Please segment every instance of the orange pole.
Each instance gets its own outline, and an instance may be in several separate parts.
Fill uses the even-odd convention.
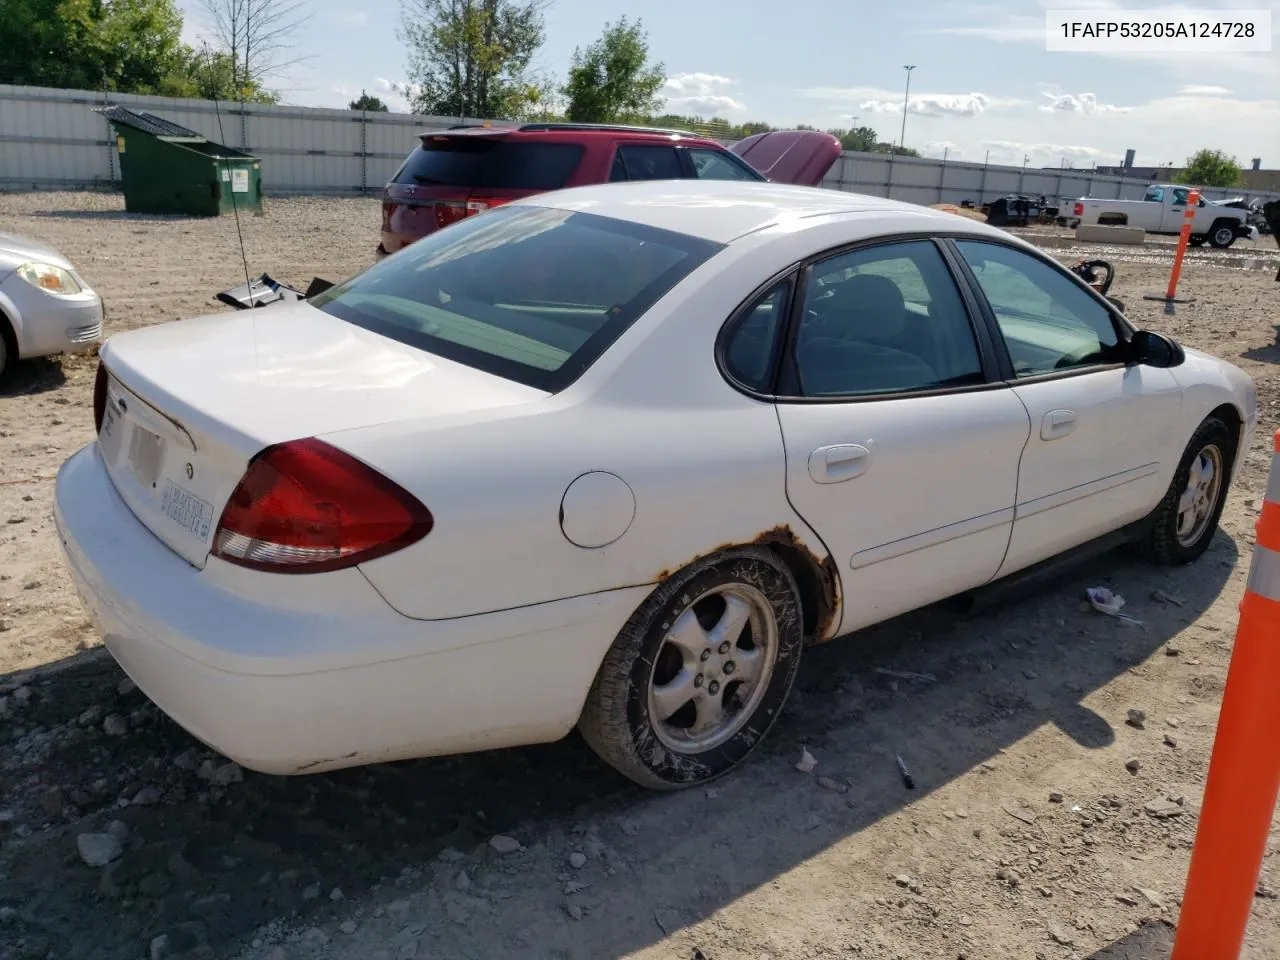
[[[1171,960],[1233,960],[1242,947],[1280,786],[1280,753],[1274,740],[1280,727],[1280,434],[1276,432],[1275,449],[1263,511],[1256,528],[1257,537],[1225,689],[1173,952]]]
[[[1179,238],[1166,295],[1166,299],[1172,301],[1175,297],[1175,293],[1185,255],[1188,245],[1196,210],[1198,206],[1200,195],[1198,190],[1192,189],[1189,194]]]

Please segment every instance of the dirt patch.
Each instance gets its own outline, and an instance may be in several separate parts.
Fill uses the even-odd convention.
[[[69,583],[52,531],[52,474],[91,435],[92,357],[19,365],[0,391],[0,957],[130,960],[137,957],[376,958],[614,957],[796,960],[820,955],[889,958],[1167,957],[1191,842],[1280,402],[1280,287],[1267,272],[1220,269],[1209,255],[1186,266],[1181,289],[1198,299],[1170,319],[1141,295],[1164,288],[1164,266],[1125,263],[1113,288],[1135,320],[1238,363],[1256,379],[1263,421],[1210,552],[1193,567],[1164,572],[1117,553],[1088,564],[1034,597],[965,618],[928,610],[809,651],[787,713],[747,768],[712,787],[661,798],[638,791],[602,767],[576,737],[548,746],[294,778],[260,777],[227,765],[160,715],[103,654]],[[108,302],[108,332],[215,311],[211,295],[244,277],[233,222],[125,216],[115,195],[45,194],[0,197],[0,227],[49,240],[71,257]],[[315,274],[337,280],[371,261],[379,210],[375,200],[273,199],[264,217],[242,220],[251,268],[302,286]],[[1280,957],[1275,839],[1269,845],[1246,957]],[[1093,584],[1119,591],[1146,630],[1095,614],[1083,596]],[[802,744],[818,761],[811,775],[794,769]],[[907,791],[893,758],[906,759],[916,786]],[[1142,730],[1125,722],[1130,707],[1146,713]]]

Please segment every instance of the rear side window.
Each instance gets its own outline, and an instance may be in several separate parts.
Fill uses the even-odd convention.
[[[394,178],[394,183],[459,187],[477,189],[489,188],[519,190],[548,191],[563,187],[578,167],[584,148],[578,144],[514,141],[485,136],[447,137],[429,138],[423,147],[411,153]]]
[[[672,287],[723,247],[702,239],[592,214],[536,206],[512,205],[493,210],[431,234],[309,301],[313,306],[363,328],[489,373],[552,392],[563,389],[587,369],[617,337]]]
[[[683,179],[684,175],[677,152],[673,147],[640,145],[619,147],[617,158],[621,163],[629,180]]]

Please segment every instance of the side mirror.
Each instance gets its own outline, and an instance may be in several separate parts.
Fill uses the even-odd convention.
[[[1163,368],[1178,366],[1186,358],[1182,348],[1172,339],[1162,334],[1146,330],[1139,330],[1133,336],[1130,342],[1131,359],[1137,363],[1154,367]]]

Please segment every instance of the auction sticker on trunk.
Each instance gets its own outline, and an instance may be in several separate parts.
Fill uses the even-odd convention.
[[[208,539],[212,518],[212,505],[179,486],[171,480],[167,480],[162,494],[161,509],[165,515],[185,530],[204,541]]]

